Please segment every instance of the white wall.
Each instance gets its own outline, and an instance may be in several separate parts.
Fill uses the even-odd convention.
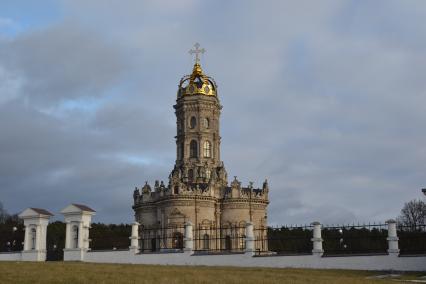
[[[21,252],[1,252],[0,255],[0,261],[17,261],[21,260]]]
[[[190,265],[223,266],[255,267],[298,268],[335,269],[366,270],[386,270],[409,271],[426,271],[426,256],[408,257],[399,257],[395,254],[385,255],[352,256],[324,257],[317,255],[274,256],[252,256],[250,253],[242,254],[202,255],[193,255],[189,252],[177,253],[161,253],[133,254],[128,251],[88,251],[83,260],[87,262],[110,263],[154,264],[161,265]]]

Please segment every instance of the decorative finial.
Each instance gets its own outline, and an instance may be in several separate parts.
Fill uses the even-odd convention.
[[[200,45],[198,42],[194,44],[195,49],[193,49],[189,50],[189,54],[193,55],[194,53],[195,55],[195,64],[199,64],[200,60],[199,55],[202,54],[203,54],[207,51],[203,48],[200,49]]]

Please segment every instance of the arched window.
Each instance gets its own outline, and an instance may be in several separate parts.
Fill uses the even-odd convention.
[[[198,156],[198,145],[197,141],[193,140],[190,143],[190,158],[197,158]]]
[[[37,229],[33,228],[31,230],[31,249],[34,250],[35,250],[36,246],[36,230]]]
[[[210,169],[206,169],[205,171],[206,175],[206,178],[209,180],[211,177],[211,170]]]
[[[247,235],[243,234],[240,239],[240,247],[241,249],[245,249],[245,246],[246,236]]]
[[[79,232],[77,224],[76,226],[75,224],[72,228],[72,248],[78,248],[78,236]]]
[[[211,157],[211,143],[209,141],[205,141],[203,145],[203,153],[204,157],[209,158]]]
[[[203,127],[207,129],[210,127],[210,122],[208,118],[204,118],[203,121]]]
[[[190,128],[192,129],[196,127],[196,119],[194,116],[190,118]]]
[[[174,194],[178,194],[179,193],[179,189],[178,186],[175,186],[174,189]]]
[[[206,250],[210,249],[210,239],[208,234],[204,234],[203,237],[203,249]]]

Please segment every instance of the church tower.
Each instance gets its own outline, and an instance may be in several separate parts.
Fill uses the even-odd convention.
[[[205,191],[209,185],[218,185],[212,196],[220,197],[220,188],[227,186],[227,174],[223,164],[220,158],[220,114],[222,107],[219,100],[215,81],[210,77],[204,74],[200,64],[198,54],[204,52],[196,43],[195,50],[189,51],[196,54],[196,58],[192,73],[191,75],[184,76],[180,81],[177,96],[176,105],[174,105],[176,117],[177,132],[176,137],[176,161],[175,166],[171,173],[170,185],[173,189],[173,194],[178,194],[183,188],[193,190],[198,187],[201,191]]]
[[[255,228],[265,228],[267,224],[267,211],[269,187],[266,179],[261,188],[254,188],[252,182],[244,188],[235,176],[233,180],[228,186],[228,176],[221,158],[220,146],[221,142],[220,129],[220,116],[222,108],[219,99],[217,85],[214,80],[203,72],[198,56],[206,51],[196,43],[190,53],[195,55],[195,62],[191,74],[185,76],[180,80],[174,109],[176,117],[176,159],[167,184],[156,180],[152,189],[147,181],[142,188],[135,188],[133,195],[134,201],[135,220],[141,224],[141,244],[144,249],[153,250],[171,248],[181,248],[183,237],[181,229],[186,222],[191,222],[194,226],[194,235],[199,235],[195,244],[196,250],[200,249],[207,250],[211,249],[242,250],[244,242],[241,242],[246,222],[252,222]],[[170,232],[173,237],[172,241],[167,238]]]

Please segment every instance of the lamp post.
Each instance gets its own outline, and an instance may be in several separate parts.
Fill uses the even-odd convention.
[[[425,196],[426,196],[426,188],[423,188],[422,191]]]
[[[11,245],[11,250],[14,251],[14,248],[16,244],[16,239],[15,241],[16,235],[15,233],[18,229],[15,225],[12,229],[13,234],[12,235],[12,240],[13,238]]]

